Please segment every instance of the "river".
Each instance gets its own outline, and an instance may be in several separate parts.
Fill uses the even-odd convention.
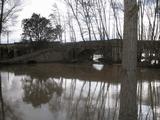
[[[85,64],[59,64],[56,63],[52,64],[41,64],[21,65],[17,65],[5,66],[1,68],[2,94],[4,110],[0,105],[0,112],[4,111],[4,115],[6,120],[118,120],[120,98],[119,98],[121,86],[120,81],[123,77],[121,73],[121,66],[119,65]],[[159,120],[160,118],[160,69],[137,68],[137,90],[138,112],[138,120]]]

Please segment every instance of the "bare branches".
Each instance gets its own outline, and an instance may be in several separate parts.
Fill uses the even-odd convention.
[[[160,27],[159,27],[160,25],[159,20],[160,22],[159,9],[159,0],[152,0],[154,1],[146,0],[140,0],[138,1],[139,5],[139,10],[140,8],[139,17],[139,39],[141,40],[145,39],[152,40],[158,40],[159,38]]]
[[[3,20],[2,18],[3,29],[2,27],[3,31],[3,32],[7,31],[8,27],[12,26],[16,21],[17,17],[18,17],[17,13],[21,10],[21,6],[22,4],[21,0],[5,0],[4,3]]]
[[[79,30],[79,31],[76,31],[76,35],[79,32],[80,32],[82,40],[84,41],[89,40],[103,40],[112,39],[116,38],[123,39],[123,37],[122,30],[123,32],[124,9],[123,2],[120,0],[64,0],[66,4],[71,12],[73,16],[73,18],[77,23]],[[138,27],[138,32],[139,36],[138,39],[141,40],[147,39],[154,40],[158,40],[160,37],[160,9],[159,0],[152,0],[154,1],[146,0],[138,0],[137,5],[130,9],[129,14],[130,14],[130,18],[132,18],[133,14],[138,12],[139,10]]]
[[[84,34],[82,28],[81,22],[79,20],[78,15],[77,17],[78,11],[78,2],[79,1],[75,0],[74,4],[73,1],[67,0],[65,0],[65,1],[70,8],[73,14],[73,15],[75,18],[79,28],[81,36],[83,41],[85,41]],[[76,6],[76,7],[74,10],[74,6]]]

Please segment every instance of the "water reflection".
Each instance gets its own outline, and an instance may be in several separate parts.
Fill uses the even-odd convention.
[[[122,71],[123,77],[121,81],[121,85],[120,98],[120,105],[119,116],[119,120],[137,120],[137,96],[136,98],[137,94],[137,84],[136,71],[132,69],[133,70],[127,69],[125,69]]]
[[[95,68],[97,70],[101,71],[103,69],[104,65],[102,64],[93,64],[93,68]]]
[[[36,79],[29,77],[27,77],[23,79],[23,84],[24,94],[23,101],[27,103],[31,103],[33,107],[37,107],[41,105],[41,104],[45,104],[49,102],[49,101],[52,97],[55,92],[59,97],[61,95],[62,91],[61,85],[60,87],[55,81],[54,78],[50,78],[46,80]],[[37,100],[38,98],[38,102]]]
[[[11,100],[7,100],[3,98],[3,94],[1,93],[3,93],[3,89],[4,87],[2,83],[2,80],[3,76],[2,78],[0,73],[0,120],[21,120],[21,117],[18,115],[21,114],[16,112],[16,110],[15,112],[13,108],[16,107],[18,107],[18,105],[14,103],[13,104]]]
[[[19,120],[17,119],[26,120],[83,120],[118,120],[119,115],[120,103],[120,79],[124,77],[121,73],[121,66],[104,66],[101,71],[94,69],[92,65],[80,64],[82,65],[73,65],[51,64],[43,64],[41,65],[31,65],[27,66],[23,65],[19,67],[15,66],[6,67],[1,69],[2,84],[3,96],[4,103],[5,109],[6,120]],[[159,70],[138,69],[137,78],[137,90],[138,116],[138,120],[156,120],[160,119],[160,81],[160,74]]]
[[[0,120],[5,120],[5,114],[4,109],[4,105],[2,93],[2,86],[1,77],[1,73],[0,75]]]

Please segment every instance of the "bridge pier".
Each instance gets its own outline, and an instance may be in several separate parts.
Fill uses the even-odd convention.
[[[112,59],[113,63],[121,63],[122,57],[122,53],[121,49],[117,47],[113,47],[112,50]]]
[[[12,56],[17,57],[18,56],[17,53],[17,49],[15,48],[13,49],[13,53],[14,55]]]

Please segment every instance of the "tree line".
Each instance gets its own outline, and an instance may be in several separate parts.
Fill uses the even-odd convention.
[[[64,42],[67,41],[72,41],[72,42],[81,40],[85,41],[98,40],[106,40],[116,38],[123,39],[123,21],[124,7],[123,0],[60,0],[65,4],[67,12],[63,13],[59,7],[55,4],[53,5],[48,24],[50,24],[50,28],[53,30],[46,29],[52,32],[52,40],[49,38],[44,38],[48,41],[53,41],[57,39]],[[158,0],[137,0],[138,7],[136,8],[139,10],[138,15],[138,40],[158,40],[160,37],[160,22],[159,24],[160,18],[160,11],[159,4]],[[2,32],[7,34],[9,30],[8,28],[15,23],[18,16],[17,12],[24,8],[20,5],[23,4],[22,0],[1,0],[1,20],[3,24]],[[40,34],[33,32],[34,30],[30,30],[26,28],[29,23],[25,24],[25,19],[22,22],[23,31],[22,36],[22,41],[37,41]],[[35,13],[30,17],[36,17]],[[43,38],[40,37],[39,39],[41,42]],[[40,19],[41,19],[41,15],[37,15]],[[50,34],[47,35],[51,37]],[[32,22],[34,22],[33,20],[32,18]],[[33,35],[31,35],[32,31]],[[47,17],[46,20],[47,22]]]
[[[124,1],[122,0],[63,0],[68,9],[67,15],[65,16],[66,20],[65,23],[63,23],[66,29],[64,30],[70,31],[69,34],[69,39],[72,41],[77,41],[81,40],[85,41],[98,40],[105,40],[117,38],[121,39],[123,38],[124,20]],[[160,18],[160,9],[159,0],[138,0],[136,9],[138,10],[138,39],[141,40],[159,40],[160,38],[160,27],[159,29],[160,23],[159,24]],[[134,9],[132,12],[134,13]]]

